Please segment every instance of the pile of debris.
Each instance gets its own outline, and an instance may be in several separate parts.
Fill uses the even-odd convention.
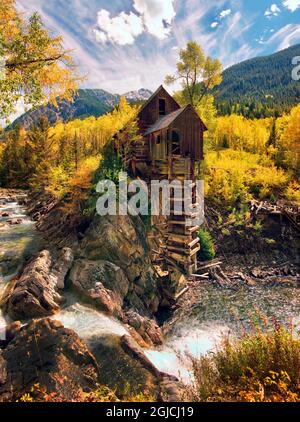
[[[270,287],[277,285],[283,285],[289,287],[300,288],[300,276],[299,267],[291,262],[282,263],[280,266],[272,268],[268,267],[257,267],[250,269],[248,273],[242,272],[240,268],[222,269],[221,265],[223,262],[219,259],[213,259],[215,260],[199,263],[197,273],[191,275],[189,279],[189,283],[198,283],[202,281],[206,282],[210,282],[222,288],[236,289],[241,286],[244,285],[251,287],[257,286],[258,284]]]

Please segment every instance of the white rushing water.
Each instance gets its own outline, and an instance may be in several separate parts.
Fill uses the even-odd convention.
[[[174,333],[168,338],[163,346],[155,350],[148,350],[144,353],[160,371],[171,374],[188,383],[192,380],[192,376],[190,369],[190,357],[196,358],[213,350],[218,344],[223,335],[228,334],[229,328],[216,323],[204,324],[200,324],[196,319],[187,325],[182,325],[176,328]]]
[[[0,203],[0,298],[1,298],[8,284],[17,274],[24,260],[31,253],[36,251],[41,243],[41,240],[35,228],[35,224],[26,214],[24,207],[13,200],[4,200],[2,199]],[[3,312],[0,308],[0,334],[5,329],[6,325],[10,322],[9,318],[3,315]],[[21,224],[8,224],[7,221],[18,219],[22,220]]]
[[[160,370],[176,376],[189,383],[192,379],[189,369],[190,360],[187,355],[194,357],[198,357],[214,350],[224,336],[236,337],[250,328],[251,322],[259,323],[261,314],[268,318],[270,329],[273,325],[273,318],[284,325],[293,323],[295,335],[299,332],[300,324],[300,289],[280,286],[268,287],[241,288],[236,291],[218,288],[208,284],[202,286],[198,304],[190,310],[182,311],[178,320],[174,325],[165,343],[161,348],[146,351],[146,355]]]
[[[213,350],[220,341],[221,337],[230,331],[233,335],[238,334],[239,322],[243,323],[246,328],[256,307],[272,319],[273,315],[280,320],[287,318],[293,318],[295,324],[300,322],[300,289],[282,287],[266,288],[257,287],[249,289],[240,289],[236,292],[217,288],[210,285],[205,285],[197,306],[190,312],[185,312],[180,316],[179,321],[175,324],[162,347],[144,351],[147,356],[159,370],[176,376],[187,382],[191,381],[188,355],[197,357]],[[7,284],[25,257],[31,254],[40,247],[40,240],[33,222],[25,215],[24,208],[15,202],[0,204],[0,294],[2,294]],[[84,304],[75,296],[71,293],[65,292],[67,302],[59,314],[55,315],[53,318],[62,322],[65,327],[73,330],[85,341],[89,344],[106,335],[114,335],[121,336],[128,333],[126,329],[121,322],[102,313],[88,305]],[[1,270],[3,263],[12,261],[14,270],[7,274],[1,274]],[[14,226],[6,224],[7,218],[22,218],[22,224]],[[9,321],[5,318],[0,309],[0,330],[6,326]],[[3,212],[8,212],[10,217],[1,217]]]
[[[65,327],[73,330],[78,334],[80,338],[87,341],[91,339],[91,338],[100,337],[107,334],[114,334],[118,336],[122,336],[128,333],[123,325],[119,321],[104,314],[87,305],[76,302],[76,297],[69,293],[67,297],[69,303],[63,308],[59,314],[53,316],[53,319],[59,320]]]

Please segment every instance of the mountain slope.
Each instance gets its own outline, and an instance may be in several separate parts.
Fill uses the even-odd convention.
[[[220,111],[226,111],[231,106],[235,103],[238,103],[245,106],[249,105],[253,108],[252,102],[258,102],[265,106],[280,112],[287,110],[292,106],[300,102],[300,81],[294,81],[292,78],[292,71],[294,66],[292,62],[293,57],[300,56],[300,44],[294,46],[269,56],[259,57],[242,62],[227,69],[223,73],[223,81],[220,86],[215,89],[216,102]]]
[[[27,128],[37,121],[41,115],[47,115],[49,122],[53,124],[60,120],[65,122],[74,119],[78,118],[82,119],[91,116],[98,117],[110,111],[119,103],[120,95],[116,94],[112,94],[106,91],[99,89],[79,89],[77,94],[74,97],[73,103],[64,100],[58,102],[58,108],[52,105],[41,106],[33,110],[30,110],[15,120],[10,127],[14,127],[19,124]],[[138,102],[147,100],[152,94],[152,91],[141,89],[138,91],[132,91],[124,95],[130,103]]]
[[[250,118],[275,116],[290,110],[291,107],[300,102],[300,81],[292,80],[292,71],[294,66],[292,62],[293,57],[300,56],[300,44],[294,46],[269,56],[259,57],[242,62],[227,69],[223,73],[223,82],[213,92],[216,98],[216,104],[220,114],[240,113]],[[59,103],[59,109],[49,105],[30,110],[14,121],[11,127],[20,124],[27,128],[37,121],[41,114],[46,114],[51,124],[59,120],[66,121],[77,118],[84,118],[90,116],[98,117],[112,110],[118,103],[121,95],[110,93],[100,89],[80,89],[75,97],[73,103],[63,101]],[[130,103],[140,103],[147,100],[153,92],[144,89],[123,94]]]

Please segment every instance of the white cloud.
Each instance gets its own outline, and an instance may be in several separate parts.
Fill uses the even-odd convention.
[[[231,14],[232,10],[231,12],[231,9],[226,9],[222,11],[219,16],[221,20],[222,19],[223,19]]]
[[[155,36],[160,39],[164,39],[170,34],[171,30],[171,25],[174,18],[176,14],[174,7],[174,0],[134,0],[133,6],[137,12],[141,15],[145,26],[149,33]]]
[[[228,16],[231,15],[232,11],[231,9],[225,9],[221,11],[221,12],[214,22],[211,23],[211,28],[216,28],[220,25],[220,21],[219,23],[218,19],[220,20],[224,19]]]
[[[287,8],[292,12],[296,11],[299,7],[300,9],[300,0],[283,0],[283,6]]]
[[[219,52],[217,57],[221,60],[225,68],[237,63],[256,56],[261,51],[262,47],[258,46],[253,48],[244,38],[244,34],[250,29],[254,22],[248,20],[248,17],[243,16],[241,12],[238,11],[229,18],[226,23],[227,29],[221,34],[221,38],[218,39],[219,48]],[[239,47],[236,47],[232,41],[236,39],[236,34],[239,34]],[[222,43],[222,39],[226,39],[226,43]]]
[[[277,47],[277,51],[284,49],[285,49],[295,44],[300,41],[300,28],[298,24],[288,24],[273,34],[269,39],[267,43],[268,44],[279,43]]]
[[[141,18],[133,13],[127,14],[123,12],[115,17],[111,17],[109,12],[103,9],[98,12],[97,23],[98,27],[95,31],[96,41],[104,43],[110,41],[117,44],[121,45],[134,44],[135,38],[143,32],[143,26]]]
[[[278,16],[279,13],[281,13],[281,9],[276,5],[278,4],[272,4],[265,12],[265,16],[269,18],[271,18],[273,16]]]
[[[111,17],[110,12],[104,9],[98,11],[97,27],[94,31],[96,39],[99,43],[111,42],[120,45],[128,45],[133,44],[136,38],[144,32],[147,32],[161,40],[165,39],[171,32],[172,28],[172,22],[176,14],[174,7],[173,0],[164,0],[163,2],[159,0],[133,0],[133,7],[137,13],[130,12],[129,14],[122,12],[115,17]]]
[[[265,37],[261,36],[255,40],[257,41],[257,42],[262,45],[266,43],[264,40],[264,38]]]

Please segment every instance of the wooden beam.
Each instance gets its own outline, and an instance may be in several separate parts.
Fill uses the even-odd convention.
[[[190,233],[194,233],[194,232],[199,230],[200,228],[200,226],[195,226],[187,228],[187,231]]]
[[[191,248],[198,243],[199,243],[200,240],[197,236],[197,238],[192,241],[193,242],[188,243],[188,246]]]
[[[187,286],[187,287],[180,291],[175,297],[175,301],[178,301],[180,297],[181,297],[186,293],[188,292],[189,288],[189,286]]]
[[[192,274],[191,274],[191,277],[193,277],[205,280],[209,279],[209,275]]]

